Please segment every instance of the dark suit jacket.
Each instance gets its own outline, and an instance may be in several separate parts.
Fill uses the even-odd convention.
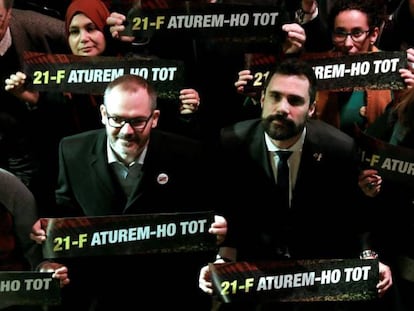
[[[304,142],[296,184],[292,196],[291,207],[288,212],[282,210],[278,204],[278,195],[264,138],[264,130],[259,120],[250,120],[238,123],[223,130],[221,135],[224,158],[224,168],[229,174],[227,179],[231,181],[237,192],[226,196],[225,213],[228,223],[227,245],[238,248],[238,260],[268,260],[280,258],[277,251],[281,246],[288,245],[292,258],[308,259],[327,258],[358,258],[360,250],[360,230],[365,218],[364,206],[359,203],[364,197],[357,184],[358,168],[355,145],[353,139],[328,124],[315,120],[308,121],[306,137]]]
[[[62,216],[98,216],[120,214],[189,211],[197,208],[193,200],[200,199],[199,194],[202,189],[199,183],[203,182],[205,167],[202,162],[201,157],[203,156],[200,144],[192,140],[159,131],[152,133],[143,169],[143,174],[132,195],[126,198],[108,164],[107,153],[107,137],[104,129],[86,132],[65,138],[61,141],[59,154],[60,158],[58,184],[56,199]],[[161,174],[168,174],[168,182],[164,184],[158,182],[157,177]]]
[[[199,194],[204,190],[202,185],[205,181],[203,172],[206,167],[202,161],[203,153],[199,142],[167,133],[153,130],[150,140],[141,178],[132,195],[126,199],[107,163],[106,141],[107,137],[104,129],[86,132],[65,138],[60,143],[60,166],[56,198],[59,211],[58,216],[98,216],[120,214],[158,213],[171,212],[186,212],[212,209],[207,203],[208,196]],[[76,258],[65,261],[70,270],[71,285],[64,288],[64,308],[70,310],[86,310],[94,304],[94,310],[107,310],[108,307],[135,310],[137,301],[141,305],[151,305],[156,311],[166,304],[181,310],[194,310],[195,306],[207,310],[209,306],[209,297],[199,290],[197,282],[200,267],[213,259],[214,252],[194,252],[196,253],[154,254],[119,256],[101,256],[97,258]],[[168,181],[165,185],[158,182],[157,178],[161,173],[168,174]]]

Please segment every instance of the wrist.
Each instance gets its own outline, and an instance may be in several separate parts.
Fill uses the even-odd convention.
[[[216,259],[215,263],[227,263],[232,262],[234,261],[229,258],[225,257],[224,257],[219,254],[216,255]]]
[[[378,254],[374,251],[372,250],[365,250],[360,253],[360,259],[376,259],[378,258]]]

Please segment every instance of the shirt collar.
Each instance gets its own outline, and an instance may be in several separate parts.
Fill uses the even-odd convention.
[[[0,55],[3,56],[8,50],[12,44],[12,39],[10,29],[10,27],[8,27],[6,31],[4,36],[0,42]]]

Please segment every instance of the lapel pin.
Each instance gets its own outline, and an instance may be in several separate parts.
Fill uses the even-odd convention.
[[[319,162],[320,161],[322,157],[322,153],[314,153],[313,156],[315,159],[315,160]]]
[[[157,182],[161,185],[163,185],[167,183],[169,179],[168,175],[164,173],[160,173],[157,177]]]

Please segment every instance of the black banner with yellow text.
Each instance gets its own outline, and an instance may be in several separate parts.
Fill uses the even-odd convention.
[[[378,260],[345,259],[293,260],[258,262],[240,262],[220,264],[209,264],[212,277],[214,292],[224,302],[262,300],[288,302],[346,301],[352,301],[369,300],[377,298],[377,291],[376,286],[379,280],[378,267]]]
[[[46,230],[47,238],[43,245],[43,254],[47,258],[110,255],[126,255],[144,253],[165,253],[210,251],[216,249],[216,237],[208,231],[214,219],[213,212],[196,212],[192,213],[173,213],[109,216],[62,218],[41,218],[42,227]]]
[[[184,65],[182,61],[159,59],[155,58],[127,57],[112,57],[106,56],[86,57],[62,54],[49,54],[30,52],[25,52],[25,72],[29,78],[28,88],[40,91],[55,91],[92,94],[103,94],[107,84],[116,78],[125,74],[135,74],[143,77],[153,84],[160,98],[178,98],[180,89],[184,86]]]

